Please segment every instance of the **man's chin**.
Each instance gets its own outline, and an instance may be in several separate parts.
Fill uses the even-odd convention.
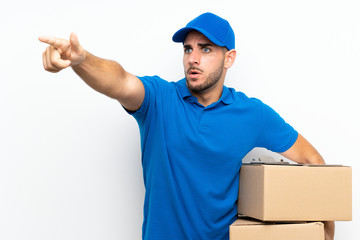
[[[207,89],[201,84],[196,84],[188,83],[187,85],[189,90],[194,93],[201,93],[205,91]]]
[[[186,80],[187,86],[190,91],[199,91],[201,88],[201,84],[200,84],[198,79],[194,80],[196,79],[189,79],[187,78]]]

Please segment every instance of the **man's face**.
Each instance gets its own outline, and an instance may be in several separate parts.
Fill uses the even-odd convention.
[[[184,42],[184,52],[183,61],[185,76],[188,88],[194,93],[202,93],[215,87],[219,84],[223,85],[224,74],[224,70],[225,52],[224,48],[218,46],[213,43],[207,38],[202,34],[196,31],[191,31],[187,36]]]

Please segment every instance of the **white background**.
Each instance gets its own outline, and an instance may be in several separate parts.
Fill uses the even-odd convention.
[[[211,11],[229,20],[236,34],[237,61],[229,72],[226,84],[253,97],[259,98],[274,108],[315,146],[329,164],[349,165],[353,167],[353,222],[337,222],[336,239],[359,240],[360,236],[358,229],[360,225],[359,151],[360,119],[359,109],[360,51],[360,9],[356,0],[305,0],[301,1],[285,0],[211,1],[207,0],[191,1],[102,0],[25,1],[1,0],[0,7],[0,229],[0,240],[99,239],[141,239],[142,209],[144,190],[142,179],[139,132],[135,120],[128,116],[117,102],[94,91],[87,86],[69,69],[54,75],[43,70],[41,56],[46,45],[37,41],[38,35],[51,35],[68,38],[72,31],[76,32],[84,48],[98,56],[118,61],[130,72],[139,75],[158,75],[173,82],[183,77],[182,60],[182,46],[171,41],[172,34],[196,16],[206,11]]]

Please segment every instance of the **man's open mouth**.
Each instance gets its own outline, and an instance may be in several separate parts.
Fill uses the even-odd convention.
[[[187,72],[187,73],[190,77],[194,78],[200,75],[203,71],[201,69],[194,67],[190,68]]]

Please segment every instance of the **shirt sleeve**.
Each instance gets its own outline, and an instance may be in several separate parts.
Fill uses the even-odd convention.
[[[143,84],[145,90],[145,94],[144,99],[141,106],[138,110],[134,111],[130,111],[126,109],[125,109],[127,113],[133,116],[138,121],[146,117],[147,113],[149,112],[149,108],[151,108],[154,104],[155,106],[155,100],[156,92],[158,88],[158,82],[157,84],[158,77],[156,76],[152,77],[146,76],[142,77],[138,77]]]
[[[134,117],[140,125],[144,125],[148,124],[153,121],[164,103],[164,96],[168,95],[170,83],[167,81],[157,76],[145,76],[143,77],[138,77],[143,84],[145,90],[145,94],[143,102],[140,108],[136,111],[129,111],[125,109],[128,113]]]
[[[275,111],[267,105],[261,102],[260,107],[261,116],[262,122],[261,120],[260,143],[261,147],[263,147],[274,152],[278,152],[279,153],[284,152],[290,148],[296,141],[298,136],[298,132],[290,125]]]

